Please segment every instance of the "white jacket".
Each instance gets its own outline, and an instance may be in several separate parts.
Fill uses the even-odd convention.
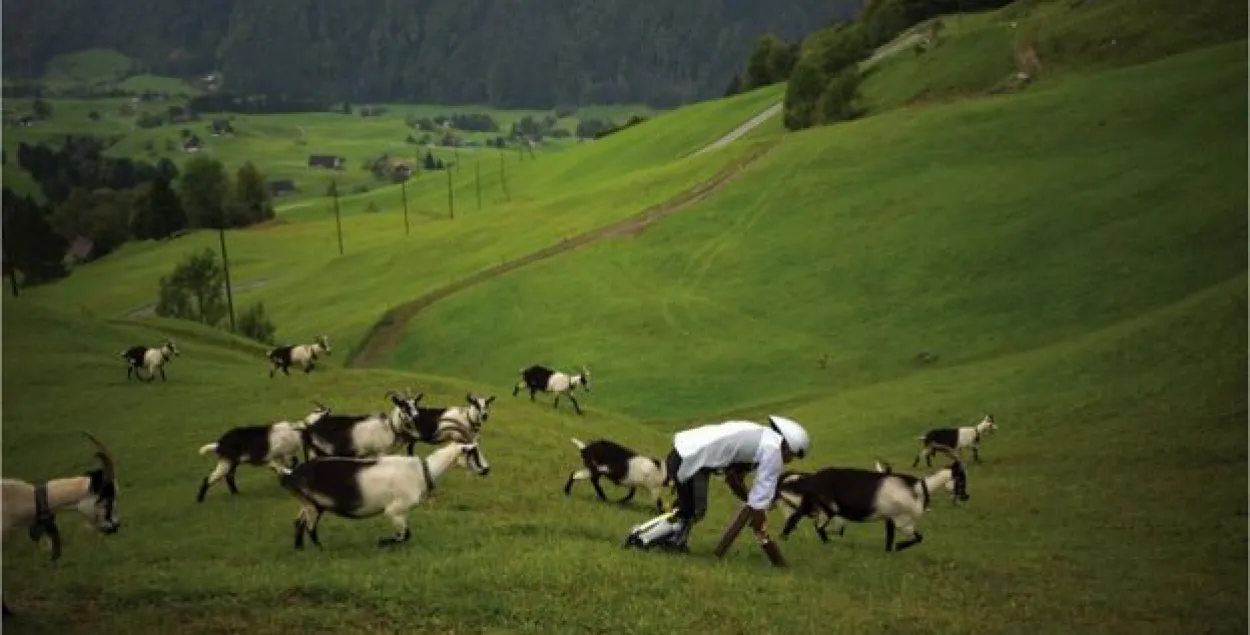
[[[680,482],[685,482],[701,469],[723,469],[734,463],[748,463],[756,466],[755,480],[748,496],[748,505],[757,510],[767,510],[773,500],[777,483],[784,466],[781,449],[784,438],[771,428],[748,421],[729,421],[724,423],[707,425],[679,432],[674,436],[674,447],[683,460],[675,477]]]

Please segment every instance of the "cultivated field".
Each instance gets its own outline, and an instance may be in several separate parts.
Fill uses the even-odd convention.
[[[18,633],[542,632],[895,633],[1245,633],[1247,628],[1247,272],[1246,39],[1212,18],[1232,4],[1208,0],[1168,32],[1157,0],[1110,0],[1082,9],[1063,1],[945,20],[946,41],[922,55],[903,45],[877,62],[863,89],[870,118],[797,133],[783,132],[778,116],[720,150],[689,156],[782,98],[784,85],[681,108],[596,142],[508,161],[505,197],[495,150],[482,155],[483,205],[478,210],[471,160],[452,172],[455,218],[448,218],[446,174],[423,175],[408,184],[410,234],[396,187],[383,187],[343,200],[343,256],[322,198],[295,201],[267,226],[227,232],[236,310],[261,299],[286,343],[328,334],[334,351],[317,372],[268,379],[264,346],[201,326],[141,315],[158,283],[188,251],[217,245],[216,233],[195,232],[167,242],[131,244],[57,283],[3,299],[4,475],[36,480],[71,474],[91,465],[83,428],[99,436],[119,459],[122,531],[97,535],[69,511],[61,517],[66,555],[55,565],[21,533],[4,546],[4,597],[19,616],[4,626]],[[931,426],[970,425],[991,413],[1000,425],[969,469],[970,502],[956,507],[940,493],[921,522],[925,543],[900,554],[884,553],[882,524],[854,525],[823,545],[806,522],[781,546],[792,566],[773,570],[748,535],[720,562],[710,554],[737,503],[719,483],[687,557],[622,550],[629,527],[652,516],[642,492],[627,506],[600,503],[586,482],[560,493],[578,458],[571,440],[607,437],[659,458],[680,426],[770,413],[792,416],[810,428],[813,454],[789,467],[870,466],[877,457],[910,474],[918,436]],[[339,412],[381,411],[388,389],[424,391],[424,404],[459,405],[467,392],[497,396],[481,440],[490,475],[455,469],[411,516],[412,542],[390,550],[375,546],[390,522],[323,519],[324,550],[291,548],[297,505],[267,469],[241,467],[237,497],[219,483],[199,505],[194,493],[214,462],[195,451],[231,426],[302,417],[317,399]],[[381,121],[336,130],[334,116],[249,118],[235,142],[281,167],[276,138],[293,126],[346,142],[389,139]],[[534,363],[592,370],[592,393],[576,395],[587,414],[510,394],[519,368]],[[181,349],[164,382],[127,383],[121,350],[170,336]],[[1025,87],[995,94],[1025,40],[1056,67]],[[1123,49],[1080,48],[1112,37]],[[769,515],[774,535],[785,519],[780,509]]]

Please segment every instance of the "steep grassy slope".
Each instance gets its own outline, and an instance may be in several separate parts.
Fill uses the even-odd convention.
[[[708,518],[694,535],[688,559],[623,551],[618,545],[628,528],[651,512],[600,504],[583,483],[567,498],[559,490],[576,461],[567,438],[606,435],[652,453],[664,451],[667,436],[598,411],[582,418],[508,397],[504,388],[387,371],[335,370],[269,381],[257,347],[185,324],[105,322],[9,301],[4,310],[5,474],[37,480],[87,468],[90,454],[77,429],[91,429],[109,445],[120,463],[123,530],[110,538],[90,533],[69,511],[61,521],[66,554],[55,567],[21,534],[5,547],[5,598],[20,615],[5,627],[21,633],[246,632],[340,631],[573,632],[705,631],[713,623],[748,632],[923,633],[1175,633],[1245,633],[1245,416],[1245,273],[1180,302],[1059,345],[873,385],[793,409],[815,435],[814,455],[801,466],[868,465],[879,455],[905,470],[921,428],[943,421],[971,422],[984,408],[994,411],[1002,430],[983,444],[984,463],[970,469],[971,503],[957,510],[940,496],[923,522],[924,544],[900,555],[881,552],[881,525],[850,527],[846,536],[822,546],[805,524],[783,547],[793,567],[775,572],[746,538],[720,563],[709,554],[732,508],[729,493],[715,484]],[[458,471],[448,476],[435,498],[412,513],[413,541],[398,550],[379,550],[373,540],[391,530],[387,521],[322,520],[324,551],[294,552],[290,544],[295,505],[264,470],[241,470],[239,496],[215,488],[203,504],[193,502],[198,481],[212,466],[194,450],[230,425],[298,416],[317,398],[342,411],[382,408],[384,391],[404,385],[426,392],[429,403],[451,403],[469,389],[500,395],[482,441],[493,471],[483,479]],[[175,336],[185,353],[169,369],[169,383],[127,384],[116,352],[134,341],[153,341],[162,333]],[[597,399],[623,390],[608,378],[596,386]],[[784,598],[784,612],[750,600],[759,597]]]
[[[1017,72],[1026,72],[1030,81],[1044,83],[1076,73],[1090,73],[1148,62],[1185,51],[1244,38],[1247,30],[1247,15],[1244,3],[1233,0],[1197,0],[1187,3],[1181,12],[1170,0],[1100,0],[1096,2],[1069,2],[1065,0],[1031,0],[1012,3],[1000,9],[972,14],[943,15],[914,26],[884,49],[903,48],[868,71],[861,92],[869,112],[881,112],[904,105],[932,103],[1018,89]]]
[[[937,354],[941,366],[1011,354],[1081,335],[1165,305],[1246,271],[1244,42],[1087,78],[1076,78],[1027,94],[882,116],[789,137],[723,193],[635,238],[623,238],[486,283],[435,305],[417,318],[393,365],[505,383],[525,363],[588,364],[600,382],[614,387],[592,402],[641,417],[682,417],[740,405],[829,392],[918,371],[917,354]]]
[[[744,143],[686,160],[680,157],[760,111],[779,91],[773,88],[691,108],[693,114],[678,111],[596,142],[531,161],[508,160],[509,201],[498,201],[498,191],[485,190],[483,210],[477,211],[471,172],[453,173],[456,219],[449,222],[443,175],[425,175],[408,185],[411,235],[405,235],[402,204],[397,187],[343,205],[344,256],[339,257],[334,215],[316,205],[300,211],[306,220],[226,233],[234,283],[242,288],[236,307],[261,299],[277,324],[279,337],[299,341],[323,332],[346,353],[386,309],[485,267],[532,252],[573,235],[637,213],[709,179],[752,148]],[[60,305],[79,306],[105,316],[124,315],[155,301],[158,282],[188,252],[218,245],[216,233],[197,232],[169,242],[128,244],[117,253],[79,269],[63,282],[30,291],[30,297]],[[360,213],[364,201],[373,201],[382,213]],[[665,141],[651,145],[649,133]]]

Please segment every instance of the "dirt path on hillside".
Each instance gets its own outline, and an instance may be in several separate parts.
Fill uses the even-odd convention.
[[[481,271],[424,294],[385,313],[366,335],[361,345],[351,353],[345,364],[349,367],[375,366],[382,363],[388,354],[396,348],[409,322],[428,306],[453,294],[522,267],[562,254],[606,238],[641,233],[646,226],[659,219],[677,212],[705,198],[728,184],[756,160],[768,152],[776,144],[766,144],[724,168],[710,179],[670,199],[620,221],[585,232],[521,257]]]
[[[780,112],[784,106],[783,102],[776,102],[763,111],[720,138],[687,156],[697,156],[703,153],[720,148],[743,136]]]

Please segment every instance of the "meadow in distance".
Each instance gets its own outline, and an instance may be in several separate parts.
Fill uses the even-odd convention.
[[[208,138],[204,154],[220,158],[230,172],[249,159],[268,177],[296,179],[302,191],[274,199],[275,220],[225,232],[235,310],[262,300],[281,344],[303,344],[325,334],[333,347],[314,372],[268,378],[267,345],[217,327],[151,315],[160,280],[190,253],[219,248],[219,233],[201,228],[161,241],[133,241],[55,281],[3,296],[3,475],[34,481],[82,472],[92,463],[81,429],[100,437],[118,460],[122,530],[103,537],[63,512],[64,555],[56,564],[21,532],[4,545],[3,598],[19,615],[5,627],[23,633],[411,632],[1243,633],[1247,627],[1247,209],[1245,5],[1220,0],[1189,3],[1184,12],[1161,0],[1017,2],[993,11],[940,16],[903,32],[860,67],[858,117],[787,131],[784,108],[740,134],[739,127],[794,94],[787,81],[663,112],[624,105],[584,110],[567,118],[648,119],[596,140],[559,139],[533,148],[424,148],[405,142],[408,115],[487,111],[504,125],[544,113],[394,104],[374,119],[336,114],[237,115],[232,137]],[[813,435],[812,454],[788,468],[869,467],[879,458],[910,474],[919,436],[931,427],[971,425],[992,413],[999,427],[968,466],[970,501],[956,505],[939,493],[920,522],[925,543],[900,554],[883,551],[881,523],[853,524],[825,545],[805,522],[780,546],[791,566],[775,570],[747,535],[720,561],[710,551],[739,503],[716,479],[687,557],[621,549],[629,527],[655,515],[641,494],[629,505],[602,504],[585,482],[560,492],[579,459],[570,439],[607,438],[662,459],[677,429],[739,417],[760,421],[773,412],[800,420]],[[375,547],[387,521],[322,519],[322,549],[292,550],[291,524],[299,507],[267,468],[239,468],[237,496],[218,485],[197,505],[194,492],[214,462],[195,451],[232,426],[302,418],[317,400],[340,412],[388,411],[387,390],[423,391],[425,405],[461,405],[466,393],[496,397],[480,438],[490,474],[454,469],[411,515],[412,541],[394,550]],[[52,99],[49,120],[4,129],[4,185],[31,194],[39,188],[15,163],[16,144],[101,127],[123,135],[110,154],[140,157],[180,134],[178,124],[131,130],[102,100]],[[512,391],[520,368],[537,363],[594,376],[591,393],[575,392],[584,414]],[[169,338],[181,349],[162,382],[127,382],[121,350]],[[417,160],[429,150],[458,166],[380,185],[358,165],[382,152]],[[318,148],[348,156],[337,220],[321,172],[301,163]],[[109,74],[118,60],[98,51],[56,67],[62,82]],[[124,80],[192,91],[172,78],[133,76]],[[786,519],[779,507],[768,518],[774,537]]]

